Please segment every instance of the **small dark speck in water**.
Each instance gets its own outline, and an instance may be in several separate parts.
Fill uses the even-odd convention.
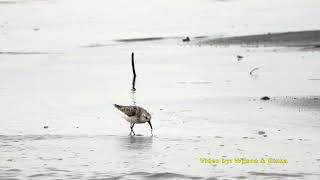
[[[264,137],[267,137],[267,135],[264,135]]]
[[[191,39],[187,36],[187,37],[181,40],[184,42],[189,42],[190,40]]]
[[[258,134],[260,135],[264,135],[266,133],[263,131],[259,131]]]
[[[270,97],[266,96],[265,96],[260,99],[262,100],[270,100]]]
[[[49,126],[45,126],[42,128],[47,129],[49,128]]]

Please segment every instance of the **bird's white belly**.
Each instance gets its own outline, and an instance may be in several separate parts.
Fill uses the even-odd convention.
[[[122,117],[126,120],[131,123],[138,123],[138,118],[136,116],[132,116],[130,117],[124,114],[122,114]]]
[[[136,116],[132,116],[130,117],[124,114],[122,114],[122,117],[126,120],[131,123],[137,123],[135,124],[143,123],[148,122],[144,120],[140,118],[139,118]]]

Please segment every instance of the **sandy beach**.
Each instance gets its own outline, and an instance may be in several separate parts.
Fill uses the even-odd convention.
[[[316,180],[320,178],[320,53],[319,24],[314,19],[320,17],[319,0],[302,1],[298,0],[225,1],[215,0],[194,1],[174,0],[142,0],[78,1],[74,0],[58,1],[10,0],[0,2],[0,180],[47,179],[51,180],[64,179],[100,180],[115,179],[201,179],[210,180],[245,179]],[[142,106],[152,114],[153,136],[147,123],[134,125],[136,136],[130,136],[130,124],[123,119],[113,104]],[[137,74],[134,92],[132,86],[131,52],[135,53],[135,66]],[[188,36],[191,41],[182,41]]]

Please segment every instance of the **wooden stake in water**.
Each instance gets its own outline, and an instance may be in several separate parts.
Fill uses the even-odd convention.
[[[136,76],[135,68],[134,61],[134,53],[133,51],[131,55],[132,63],[132,68],[134,76],[135,78]]]
[[[135,91],[136,90],[135,87],[136,74],[135,70],[134,57],[134,53],[133,51],[131,55],[132,65],[132,69],[134,77],[133,76],[132,86],[132,90]]]

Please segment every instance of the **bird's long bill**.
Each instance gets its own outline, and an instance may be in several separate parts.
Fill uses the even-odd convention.
[[[149,124],[151,128],[151,131],[153,129],[152,126],[151,121],[148,121]]]
[[[153,131],[152,133],[153,129],[152,126],[151,121],[148,121],[149,126],[150,124],[151,132],[152,137],[153,135]]]

